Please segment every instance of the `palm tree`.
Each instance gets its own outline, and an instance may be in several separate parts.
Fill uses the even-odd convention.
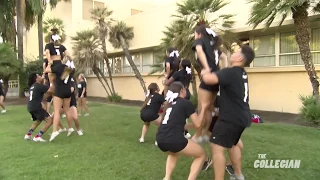
[[[204,23],[216,31],[223,40],[224,51],[230,51],[231,43],[236,40],[235,35],[232,34],[229,29],[233,26],[234,23],[232,14],[223,14],[217,15],[217,18],[211,18],[213,14],[218,14],[220,10],[228,4],[222,0],[187,0],[182,3],[177,3],[178,9],[176,15],[172,16],[176,18],[169,26],[167,26],[165,31],[163,32],[164,36],[160,45],[160,51],[165,52],[166,49],[171,46],[177,48],[181,57],[188,58],[192,63],[194,69],[200,74],[200,68],[194,56],[194,53],[191,49],[192,45],[194,41],[194,30],[198,22]],[[163,70],[163,65],[156,64],[158,65],[153,66],[154,68],[152,72],[158,72]],[[193,76],[193,92],[196,93],[196,85],[195,76]]]
[[[136,66],[129,51],[128,45],[129,47],[129,41],[133,39],[134,35],[133,31],[133,27],[129,27],[124,23],[126,22],[118,21],[116,25],[112,26],[109,32],[109,40],[113,47],[116,48],[122,48],[129,63],[136,77],[140,82],[141,86],[143,89],[145,93],[147,93],[147,89],[145,85],[145,83],[142,77],[140,72]]]
[[[43,32],[45,35],[45,42],[49,42],[52,34],[51,30],[53,29],[57,29],[61,38],[60,42],[62,43],[65,42],[66,38],[66,36],[64,28],[63,20],[62,20],[58,18],[48,18],[47,20],[43,22]]]
[[[16,35],[15,20],[14,16],[16,15],[15,8],[15,1],[9,0],[11,1],[4,1],[1,3],[0,4],[0,32],[3,42],[9,42],[15,45],[16,48]]]
[[[38,37],[39,53],[39,57],[41,61],[43,58],[43,20],[43,16],[46,10],[47,5],[49,2],[51,9],[54,9],[61,0],[27,0],[27,6],[29,5],[31,9],[31,12],[29,13],[33,13],[32,15],[37,18],[38,32]],[[71,0],[64,0],[63,1],[64,1],[67,2]],[[27,12],[26,15],[28,14]]]
[[[102,45],[104,56],[105,64],[106,62],[109,77],[112,90],[111,94],[114,95],[116,94],[114,87],[112,75],[111,66],[108,57],[106,46],[106,40],[108,33],[108,31],[111,26],[111,22],[114,21],[109,17],[112,15],[113,11],[107,9],[109,8],[106,7],[102,8],[96,8],[91,11],[92,17],[92,21],[93,19],[96,23],[96,29],[98,29],[100,39],[102,43]]]
[[[102,71],[98,68],[98,64],[100,64],[103,60],[104,59],[102,46],[98,36],[93,30],[85,30],[76,33],[76,36],[72,37],[73,42],[74,46],[73,45],[75,63],[78,70],[78,71],[82,71],[88,68],[91,68],[94,74],[95,74],[105,90],[108,96],[113,93],[112,92],[109,85],[107,80]],[[108,91],[102,80],[103,79],[106,84],[108,88]]]
[[[319,83],[317,75],[312,59],[310,48],[310,34],[308,30],[309,23],[308,22],[308,14],[312,8],[316,12],[320,12],[320,1],[301,0],[297,1],[285,0],[280,1],[266,0],[248,0],[248,3],[253,3],[251,15],[247,24],[254,25],[254,29],[260,24],[264,22],[266,27],[270,27],[276,17],[280,17],[279,25],[281,25],[288,16],[292,15],[294,22],[296,34],[295,35],[297,44],[298,44],[302,61],[303,61],[311,83],[313,90],[313,95],[317,98],[319,98]]]
[[[8,82],[11,75],[18,73],[21,67],[20,65],[21,63],[22,62],[17,59],[16,53],[14,50],[14,46],[8,43],[1,43],[0,46],[0,75],[4,82],[5,90],[4,88],[4,93],[6,94],[8,90]]]

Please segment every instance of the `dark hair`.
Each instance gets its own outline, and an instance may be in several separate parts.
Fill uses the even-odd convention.
[[[169,57],[169,58],[173,63],[173,67],[169,69],[172,69],[173,72],[177,71],[179,68],[179,62],[180,64],[178,56],[177,57],[175,53],[173,57]],[[167,49],[167,53],[169,54],[176,50],[175,48],[171,47]]]
[[[242,45],[241,48],[241,52],[244,58],[244,63],[243,61],[244,66],[249,66],[255,57],[255,53],[253,49],[250,46],[246,45]]]
[[[215,36],[215,37],[207,33],[206,28],[210,28],[208,27],[204,24],[198,24],[196,27],[195,31],[199,34],[201,34],[210,41],[210,43],[213,49],[219,49],[222,44],[222,40],[219,36]]]
[[[32,73],[29,75],[28,82],[28,88],[30,88],[36,81],[37,77],[37,73]]]
[[[185,74],[184,78],[185,77],[184,87],[188,88],[192,78],[192,74],[188,74],[186,68],[188,68],[186,67],[191,68],[191,63],[188,59],[184,59],[181,61],[181,65]]]
[[[53,35],[57,35],[59,32],[60,31],[56,28],[52,28],[51,30],[52,34],[50,37],[50,39],[54,44],[54,46],[60,46],[61,45],[60,40],[53,40],[52,37]]]
[[[158,89],[159,88],[157,84],[155,83],[151,83],[148,87],[149,94],[146,98],[142,106],[142,109],[146,106],[148,102]]]
[[[184,85],[180,82],[176,81],[176,82],[171,83],[168,89],[168,91],[172,91],[174,93],[180,93],[180,92],[184,87]],[[166,101],[164,104],[163,114],[162,117],[161,121],[163,121],[164,118],[166,114],[166,110],[170,107],[171,107],[172,103],[170,103]]]

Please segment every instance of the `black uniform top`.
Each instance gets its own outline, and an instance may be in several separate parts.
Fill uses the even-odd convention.
[[[29,92],[29,100],[27,106],[29,112],[39,110],[43,109],[42,108],[42,104],[41,104],[43,97],[43,96],[47,91],[49,88],[50,87],[42,84],[36,83],[35,83],[30,87]]]
[[[204,52],[205,53],[208,65],[211,69],[211,72],[214,72],[219,70],[219,56],[223,53],[219,50],[214,50],[210,43],[210,42],[211,41],[206,38],[200,38],[202,39],[197,39],[194,43],[192,47],[193,50],[196,51],[196,47],[197,45],[201,45]],[[200,61],[198,57],[197,60],[198,61],[201,68],[203,68],[203,66]]]
[[[166,71],[167,63],[171,64],[170,65],[170,71],[172,72],[168,72],[171,74],[168,74],[168,79],[171,77],[174,72],[178,70],[178,65],[177,66],[174,62],[174,57],[168,57],[165,61],[165,69]],[[181,62],[177,63],[179,64]]]
[[[159,110],[161,107],[161,106],[164,102],[165,101],[164,96],[157,93],[155,93],[155,94],[151,96],[150,100],[148,101],[146,105],[142,110],[149,110],[157,114],[158,114]]]
[[[48,43],[50,44],[46,44],[45,49],[46,50],[48,49],[50,53],[50,55],[60,55],[62,60],[63,58],[63,54],[66,50],[66,49],[63,45],[55,46],[54,47],[54,43]]]
[[[252,117],[249,105],[249,96],[248,77],[246,72],[244,68],[240,67],[232,67],[230,68],[225,68],[217,72],[220,88],[220,104],[219,117],[221,120],[236,124],[242,127],[249,127],[251,124],[251,117]]]
[[[86,89],[84,93],[84,95],[85,97],[87,93],[87,89],[86,86],[87,88],[87,83],[84,81],[80,81],[82,82],[78,83],[77,87],[78,85],[78,94],[79,92],[78,96],[80,97],[82,94],[84,90],[85,87]]]
[[[75,82],[73,78],[71,78],[70,87],[72,88],[73,86],[74,90],[72,93],[72,95],[76,95],[75,94],[76,87]]]
[[[195,114],[195,108],[191,101],[181,98],[178,97],[166,111],[166,114],[164,118],[162,123],[158,129],[158,131],[156,137],[157,141],[163,143],[173,143],[177,142],[178,144],[183,138],[184,140],[184,127],[186,123],[186,119],[190,117],[194,112]]]
[[[0,83],[0,95],[4,95],[3,86],[1,82]]]
[[[184,69],[182,69],[178,71],[173,74],[172,77],[174,80],[175,81],[181,82],[184,86],[185,88],[189,88],[189,86],[190,82],[187,83],[186,80],[186,73]]]
[[[71,72],[69,77],[67,81],[66,82],[68,83],[65,83],[65,80],[61,80],[61,77],[64,71],[64,70],[67,66],[64,64],[58,64],[56,65],[51,67],[51,71],[56,74],[56,79],[55,84],[57,89],[61,89],[61,88],[65,89],[69,89],[70,91],[71,85],[71,77],[73,77],[75,71],[74,70]]]

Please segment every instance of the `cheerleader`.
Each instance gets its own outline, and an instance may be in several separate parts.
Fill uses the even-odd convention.
[[[4,99],[5,95],[4,94],[3,81],[4,80],[0,79],[0,105],[2,109],[1,113],[6,113],[6,108],[4,103]]]

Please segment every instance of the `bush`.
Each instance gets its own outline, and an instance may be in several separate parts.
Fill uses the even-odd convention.
[[[121,101],[122,100],[122,96],[117,93],[116,93],[112,95],[107,97],[109,102],[117,102],[117,103]]]
[[[316,99],[314,96],[300,96],[300,99],[303,105],[300,109],[300,119],[304,121],[311,124],[318,125],[320,124],[320,104]]]

